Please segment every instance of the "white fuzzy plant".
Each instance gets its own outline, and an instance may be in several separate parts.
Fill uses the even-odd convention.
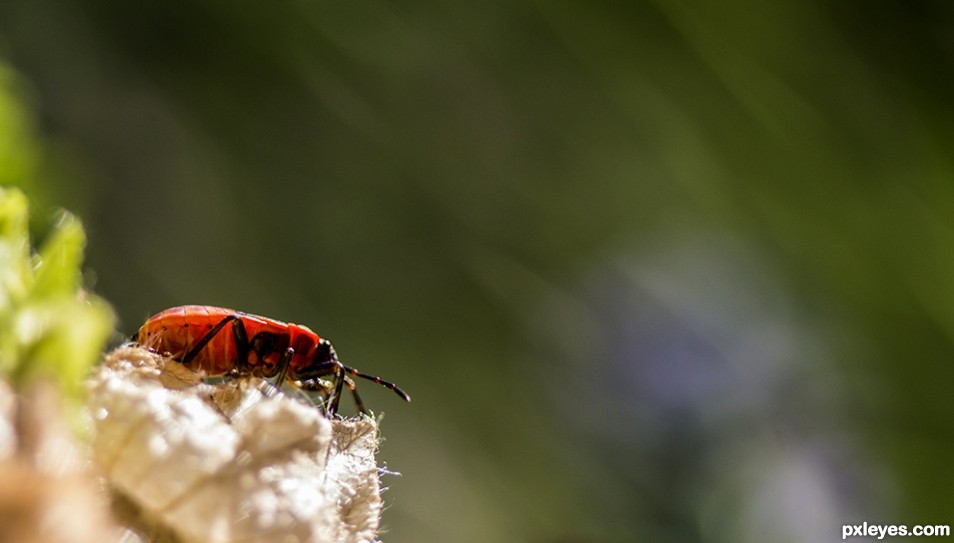
[[[375,422],[367,417],[353,420],[329,420],[318,410],[284,394],[264,395],[254,381],[244,380],[208,385],[180,364],[137,347],[123,347],[111,352],[89,381],[88,405],[94,422],[93,457],[114,490],[130,506],[123,519],[141,541],[179,541],[184,543],[269,542],[358,542],[375,541],[382,505],[375,454],[379,436]]]

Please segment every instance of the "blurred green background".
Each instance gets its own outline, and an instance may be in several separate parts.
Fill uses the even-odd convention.
[[[88,283],[116,306],[125,335],[160,308],[189,303],[222,305],[309,325],[334,342],[345,362],[399,383],[415,400],[406,406],[385,389],[362,385],[367,404],[386,414],[381,459],[403,477],[386,476],[385,542],[835,542],[844,523],[954,524],[954,431],[954,4],[943,2],[410,2],[305,0],[253,3],[206,0],[160,2],[7,0],[0,5],[0,181],[25,186],[40,217],[64,206],[82,217],[89,233]]]

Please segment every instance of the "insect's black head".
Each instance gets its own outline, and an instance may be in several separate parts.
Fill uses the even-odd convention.
[[[326,364],[332,362],[336,362],[338,359],[335,350],[329,341],[325,339],[321,339],[317,346],[312,359],[312,364]]]

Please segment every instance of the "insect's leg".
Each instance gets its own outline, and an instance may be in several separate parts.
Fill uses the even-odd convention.
[[[225,317],[205,334],[186,354],[182,360],[182,364],[187,364],[193,360],[198,354],[227,324],[231,323],[232,327],[234,345],[236,349],[236,359],[235,369],[240,374],[244,374],[248,372],[248,359],[250,350],[250,346],[246,329],[240,315],[236,314],[232,314]]]
[[[335,388],[335,384],[330,381],[316,377],[301,381],[299,385],[300,389],[307,392],[318,393],[322,396],[319,402],[318,398],[312,397],[313,404],[321,406],[323,412],[327,413],[329,408],[328,402]]]
[[[357,387],[354,380],[344,373],[346,366],[341,365],[340,372],[340,380],[337,381],[334,396],[333,395],[332,413],[337,412],[339,402],[342,390],[342,383],[347,386],[351,393],[355,402],[356,408],[359,413],[366,415],[371,415],[370,411],[366,408],[360,396],[357,391]]]
[[[277,377],[274,383],[275,386],[280,390],[284,382],[292,359],[295,353],[294,348],[288,346],[279,362],[277,372]]]
[[[334,387],[334,384],[326,380],[318,378],[313,378],[301,382],[300,387],[303,391],[312,392],[321,392],[326,399]]]
[[[345,378],[342,367],[339,362],[335,370],[336,380],[335,390],[330,399],[330,407],[328,411],[330,415],[336,414],[338,409],[342,388]]]
[[[343,364],[337,360],[333,360],[313,366],[308,373],[308,378],[316,378],[333,374],[335,375],[335,391],[329,399],[329,404],[328,411],[332,413],[336,412],[340,398],[341,390],[346,378],[350,382],[349,389],[355,383],[348,378],[346,374],[375,382],[393,391],[406,401],[410,401],[409,395],[393,383],[384,380],[376,376],[363,373],[354,368]],[[362,412],[367,413],[363,408],[356,395],[356,402],[359,403],[359,408]]]
[[[228,324],[237,321],[241,322],[239,315],[229,315],[224,318],[206,333],[186,354],[182,360],[182,364],[187,364],[192,361],[205,346]],[[248,343],[246,338],[246,345]]]
[[[321,385],[321,377],[334,374],[334,388],[326,399],[325,406],[325,414],[332,415],[337,412],[339,402],[343,384],[344,373],[341,364],[336,360],[333,360],[314,365],[308,369],[307,375],[305,383],[312,381],[319,381],[311,386],[313,390],[318,390]],[[328,389],[324,387],[320,387],[327,393]]]
[[[365,407],[357,391],[356,382],[346,375],[344,377],[344,382],[351,392],[353,396],[358,412],[366,415],[370,415],[370,413]]]
[[[233,340],[236,351],[236,368],[240,374],[249,374],[249,364],[250,344],[244,322],[238,315],[231,315],[232,322]]]
[[[354,399],[358,411],[363,414],[369,415],[370,413],[364,405],[357,391],[355,381],[346,375],[343,375],[343,379],[344,385],[348,387]],[[322,391],[326,394],[332,394],[328,391],[333,388],[338,388],[337,383],[337,379],[335,384],[318,379],[303,383],[302,388],[306,390],[318,391]]]

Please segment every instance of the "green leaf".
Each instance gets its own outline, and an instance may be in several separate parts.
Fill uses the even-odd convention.
[[[28,232],[28,201],[19,190],[0,188],[0,375],[5,375],[15,387],[22,388],[33,380],[42,377],[57,383],[68,398],[78,399],[83,379],[96,361],[114,325],[114,313],[105,302],[81,290],[81,269],[85,236],[81,223],[70,214],[64,212],[38,254],[31,253]]]

